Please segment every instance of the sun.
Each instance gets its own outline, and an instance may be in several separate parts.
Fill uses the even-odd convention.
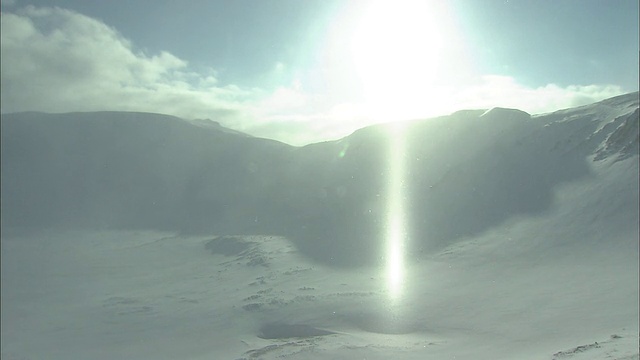
[[[361,84],[366,103],[381,116],[386,117],[392,116],[396,119],[413,115],[429,96],[433,95],[433,83],[443,60],[444,37],[446,33],[440,26],[433,1],[421,0],[382,1],[372,1],[361,14],[351,38],[351,58]]]

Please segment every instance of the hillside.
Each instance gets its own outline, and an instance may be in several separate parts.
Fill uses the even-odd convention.
[[[534,116],[512,109],[469,110],[434,119],[364,128],[341,140],[296,147],[235,132],[208,121],[191,122],[163,115],[134,113],[10,114],[2,116],[1,350],[1,359],[283,359],[406,359],[638,360],[638,259],[639,255],[638,92],[582,107]],[[393,241],[401,238],[400,261],[394,264]],[[393,234],[395,218],[402,217],[405,233]]]
[[[381,256],[380,249],[369,244],[383,242],[387,217],[390,138],[387,124],[366,128],[340,140],[297,148],[273,141],[249,137],[206,121],[192,122],[157,114],[103,112],[60,114],[26,113],[2,114],[2,224],[8,229],[84,228],[177,231],[186,234],[267,234],[289,236],[303,252],[318,261],[344,265],[371,263]],[[638,154],[638,93],[633,93],[586,106],[533,117],[521,111],[497,108],[491,110],[461,111],[447,116],[405,124],[403,189],[410,228],[410,254],[435,252],[468,236],[478,235],[517,216],[539,215],[551,209],[558,186],[595,177],[590,165],[614,158],[619,160]]]

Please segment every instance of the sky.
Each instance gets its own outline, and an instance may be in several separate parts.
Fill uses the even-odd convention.
[[[1,2],[1,112],[6,113],[24,111],[66,112],[81,111],[141,111],[167,114],[189,119],[211,119],[236,130],[297,145],[339,138],[369,124],[441,116],[463,109],[516,108],[536,114],[584,104],[638,90],[639,73],[638,0],[481,0],[401,0],[397,1],[281,0],[195,0],[191,1],[145,0],[122,2],[91,0],[6,0]]]

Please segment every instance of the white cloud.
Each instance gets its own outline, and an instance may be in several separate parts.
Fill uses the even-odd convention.
[[[514,78],[508,76],[486,75],[477,78],[477,82],[469,84],[453,95],[456,104],[463,104],[467,108],[478,108],[507,107],[520,109],[533,114],[548,112],[587,104],[622,94],[625,92],[620,86],[612,85],[571,85],[564,88],[554,84],[548,84],[544,86],[535,88],[528,87],[518,83]]]
[[[190,69],[188,62],[169,53],[147,54],[136,49],[133,44],[114,29],[95,19],[65,9],[27,7],[15,12],[1,12],[1,95],[2,112],[35,111],[57,112],[113,110],[158,112],[188,118],[212,118],[241,131],[298,145],[342,137],[361,127],[377,122],[433,117],[464,109],[503,107],[518,108],[533,114],[586,104],[623,93],[623,89],[614,85],[575,85],[563,87],[553,84],[535,88],[520,84],[513,77],[492,75],[455,77],[437,84],[418,84],[412,88],[382,89],[381,96],[372,102],[341,100],[335,96],[351,86],[349,78],[341,82],[328,81],[322,93],[311,93],[298,78],[288,86],[281,86],[272,92],[220,84],[215,71],[197,72]],[[287,66],[281,62],[274,65],[274,82],[282,81]],[[331,69],[323,69],[323,80],[333,79]]]
[[[135,50],[132,44],[114,29],[97,20],[65,9],[27,7],[15,13],[3,12],[1,16],[2,78],[1,100],[3,112],[10,112],[32,110],[54,112],[106,110],[148,111],[170,114],[187,118],[200,117],[238,117],[241,112],[242,104],[251,98],[252,91],[244,90],[232,85],[220,86],[213,70],[206,74],[195,73],[189,70],[187,62],[167,52],[151,55]]]
[[[359,102],[343,103],[332,103],[322,96],[307,94],[299,87],[280,88],[267,99],[255,104],[252,112],[255,122],[246,124],[244,130],[250,133],[265,137],[273,138],[297,145],[343,137],[362,127],[376,123],[428,118],[450,114],[456,111],[466,109],[487,109],[495,107],[514,108],[537,114],[588,104],[625,93],[621,87],[613,85],[574,85],[563,87],[553,84],[535,88],[528,87],[518,83],[514,78],[506,76],[486,75],[474,77],[463,83],[434,87],[425,92],[423,97],[410,94],[405,90],[396,88],[388,98],[374,103]]]

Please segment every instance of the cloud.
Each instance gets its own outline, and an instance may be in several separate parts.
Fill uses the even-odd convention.
[[[614,85],[574,85],[563,87],[553,84],[535,88],[525,86],[517,82],[513,77],[494,75],[480,75],[468,79],[463,83],[435,86],[426,90],[419,97],[402,88],[387,89],[390,95],[373,103],[361,102],[333,103],[323,95],[305,93],[299,85],[279,89],[263,101],[255,103],[251,112],[254,122],[247,123],[243,130],[249,133],[264,137],[277,139],[295,145],[300,145],[344,137],[358,129],[375,123],[422,119],[451,114],[456,111],[466,109],[489,109],[495,107],[514,108],[537,114],[588,104],[625,93],[621,87]]]
[[[116,30],[102,22],[70,10],[55,8],[38,8],[30,6],[13,12],[2,11],[0,32],[2,58],[0,100],[3,112],[32,111],[59,112],[113,110],[156,112],[187,118],[212,118],[227,126],[258,136],[271,138],[297,145],[343,137],[360,128],[375,123],[446,115],[461,109],[481,109],[495,107],[513,107],[535,114],[586,104],[624,93],[623,89],[614,85],[580,85],[562,86],[551,84],[535,88],[529,87],[508,76],[466,74],[432,84],[422,83],[408,87],[380,88],[374,101],[358,100],[358,96],[347,99],[336,96],[353,87],[352,78],[335,76],[342,73],[333,68],[305,69],[309,73],[321,74],[327,85],[319,88],[308,79],[295,79],[288,85],[279,84],[290,71],[285,62],[276,63],[272,72],[275,91],[220,84],[215,69],[193,71],[188,62],[167,52],[148,54],[139,50]]]
[[[190,70],[187,62],[167,52],[149,55],[135,49],[132,44],[114,29],[97,20],[72,11],[58,8],[45,8],[27,7],[15,13],[3,12],[1,16],[1,47],[3,64],[1,70],[1,100],[3,112],[32,111],[61,112],[107,110],[145,111],[171,114],[187,118],[206,117],[233,119],[240,116],[243,103],[251,99],[253,92],[231,85],[220,85],[213,70],[209,69],[207,73],[196,73]]]
[[[463,104],[468,108],[478,108],[507,107],[520,109],[533,114],[549,112],[560,109],[581,106],[625,93],[621,87],[616,85],[571,85],[564,87],[554,84],[548,84],[542,87],[532,88],[518,83],[514,77],[494,75],[478,76],[476,82],[467,84],[452,94],[455,104]]]

